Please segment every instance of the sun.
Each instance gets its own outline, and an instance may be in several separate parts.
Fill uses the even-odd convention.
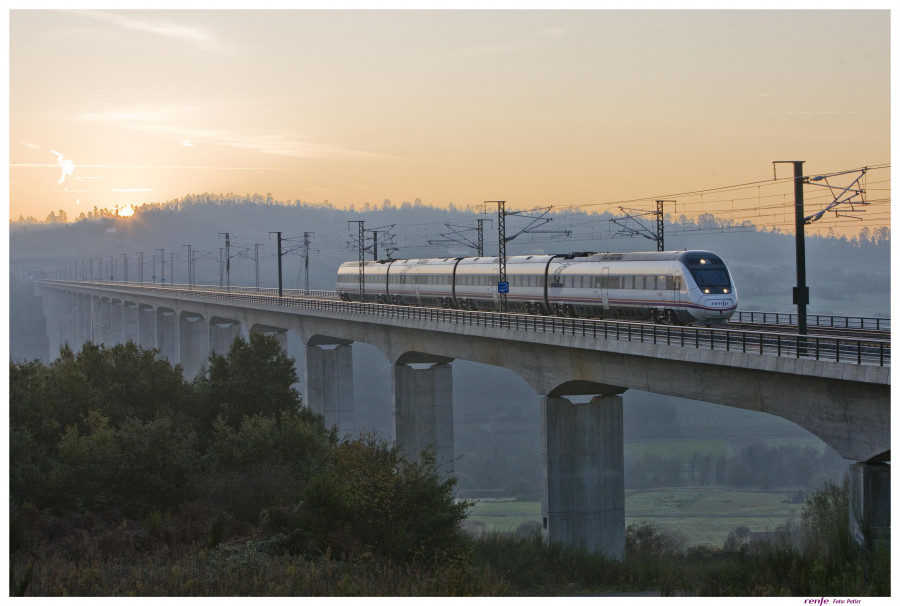
[[[120,217],[129,217],[134,215],[134,207],[128,206],[117,210],[116,214]]]

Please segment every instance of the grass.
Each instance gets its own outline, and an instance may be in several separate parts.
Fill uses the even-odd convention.
[[[490,532],[477,539],[461,537],[460,550],[434,564],[416,561],[397,564],[367,552],[353,558],[335,558],[330,551],[294,555],[284,550],[279,536],[252,529],[213,546],[162,517],[156,529],[134,521],[99,518],[44,519],[29,529],[19,528],[19,548],[10,553],[10,595],[47,596],[427,596],[589,596],[632,594],[671,596],[804,596],[815,595],[890,596],[890,558],[887,550],[860,551],[850,539],[847,524],[847,489],[830,486],[812,495],[803,511],[803,527],[809,534],[801,549],[783,543],[742,545],[733,543],[729,548],[686,547],[676,531],[650,520],[626,528],[625,560],[610,560],[580,549],[544,543],[537,532],[527,536]],[[716,506],[713,492],[723,507],[728,496],[746,496],[740,508],[767,507],[774,492],[681,490],[677,491],[631,491],[630,498],[664,510],[672,516],[690,518]],[[497,500],[477,503],[484,519],[534,517],[539,504]]]
[[[706,488],[683,489],[625,490],[626,525],[641,521],[651,521],[667,529],[679,531],[687,537],[689,546],[707,545],[721,548],[730,531],[738,526],[746,526],[752,532],[769,531],[790,520],[798,519],[803,504],[788,503],[795,491],[760,491]],[[541,502],[526,502],[503,499],[481,499],[469,512],[468,521],[488,532],[510,532],[527,522],[541,523]]]
[[[695,451],[702,455],[727,455],[729,451],[728,447],[719,439],[678,439],[666,440],[655,439],[644,441],[633,441],[625,444],[625,456],[631,455],[654,454],[665,457],[679,455],[687,460]]]

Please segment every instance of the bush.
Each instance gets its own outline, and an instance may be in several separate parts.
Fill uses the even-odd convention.
[[[462,545],[460,526],[471,503],[453,500],[454,479],[441,479],[432,453],[423,453],[422,462],[410,462],[402,459],[395,448],[372,435],[336,444],[326,466],[306,486],[301,501],[288,521],[282,514],[283,526],[279,530],[293,536],[299,531],[307,538],[307,544],[324,553],[328,550],[351,557],[372,553],[397,561],[432,561],[458,555]]]
[[[69,428],[59,442],[59,461],[51,473],[51,487],[57,505],[63,509],[99,511],[117,509],[129,515],[140,517],[153,510],[166,511],[176,507],[191,495],[199,462],[193,447],[193,435],[177,430],[169,419],[161,418],[146,422],[130,418],[117,428],[111,426],[108,417],[93,410],[84,421],[88,429],[83,434],[76,425]]]

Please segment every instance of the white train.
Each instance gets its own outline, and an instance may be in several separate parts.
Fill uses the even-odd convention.
[[[714,325],[725,323],[737,308],[737,294],[729,271],[720,257],[708,251],[683,251],[679,252],[575,253],[564,255],[529,255],[507,257],[507,305],[510,312],[596,318],[650,319],[661,323]],[[500,310],[498,257],[470,257],[466,258],[438,258],[364,262],[361,273],[358,261],[342,263],[338,271],[336,289],[342,299],[472,310]]]

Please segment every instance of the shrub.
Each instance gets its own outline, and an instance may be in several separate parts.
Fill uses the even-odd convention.
[[[458,554],[462,544],[460,526],[471,503],[453,500],[454,479],[442,479],[437,470],[434,457],[430,452],[423,453],[420,463],[403,460],[394,447],[373,436],[365,436],[336,445],[326,467],[309,482],[292,519],[297,527],[281,528],[289,534],[299,530],[308,538],[310,544],[323,552],[327,550],[353,557],[370,552],[397,561],[423,560],[432,561]]]
[[[152,510],[165,511],[177,506],[190,495],[199,459],[193,449],[193,435],[178,430],[169,419],[161,418],[146,422],[130,419],[115,428],[110,425],[109,418],[93,410],[84,421],[88,429],[83,433],[77,426],[70,427],[59,442],[59,461],[51,474],[52,491],[57,505],[65,509],[101,511],[115,508],[127,514],[141,517]]]

